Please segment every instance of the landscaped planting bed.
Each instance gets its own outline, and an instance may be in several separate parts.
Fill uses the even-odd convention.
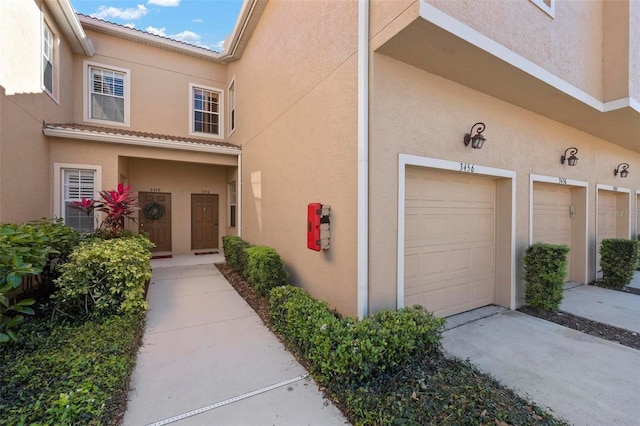
[[[489,376],[480,372],[469,363],[445,358],[438,346],[416,354],[399,366],[381,374],[373,374],[364,382],[355,384],[342,380],[323,380],[321,375],[314,374],[328,397],[338,406],[351,423],[358,425],[411,425],[415,424],[428,425],[458,424],[477,425],[556,425],[565,423],[506,388]],[[271,310],[268,298],[261,295],[245,281],[243,276],[225,264],[217,264],[219,270],[262,319],[266,325],[272,327]],[[308,359],[295,350],[284,337],[279,336],[307,369],[314,372],[314,367]]]
[[[43,425],[117,425],[122,417],[126,403],[129,377],[133,368],[144,327],[144,314],[106,317],[82,321],[50,320],[49,316],[41,316],[28,322],[21,328],[18,341],[10,345],[0,346],[0,363],[2,370],[0,377],[0,425],[34,424]]]

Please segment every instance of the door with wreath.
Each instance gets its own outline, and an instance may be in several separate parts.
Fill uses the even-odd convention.
[[[148,233],[150,239],[155,245],[153,252],[171,252],[171,193],[139,192],[139,204],[140,208],[139,217],[139,230]]]

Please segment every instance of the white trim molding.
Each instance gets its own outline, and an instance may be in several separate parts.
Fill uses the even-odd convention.
[[[94,198],[98,197],[99,193],[102,188],[102,166],[100,165],[79,164],[73,163],[61,163],[55,162],[53,165],[53,214],[54,218],[63,218],[62,210],[63,211],[62,203],[63,205],[63,190],[62,175],[63,171],[68,169],[75,170],[93,170],[96,174],[95,179]],[[96,217],[99,218],[100,213],[96,211]]]
[[[404,305],[404,274],[405,270],[404,259],[405,229],[405,188],[406,166],[418,166],[438,170],[465,173],[470,173],[469,169],[465,170],[462,166],[467,163],[400,153],[398,157],[398,191],[397,268],[397,308],[401,309]],[[501,169],[474,164],[472,174],[487,176],[511,180],[511,211],[510,270],[510,309],[516,309],[516,172],[512,170]]]
[[[85,60],[83,62],[83,121],[93,123],[104,125],[111,125],[125,127],[130,127],[131,81],[131,71],[128,69],[118,67],[106,64]],[[125,74],[124,91],[124,122],[97,119],[91,118],[90,109],[90,104],[91,92],[89,89],[89,69],[92,67],[93,67]]]
[[[537,6],[540,9],[550,16],[550,17],[555,18],[555,0],[530,0],[530,2]],[[546,3],[548,2],[549,4]]]
[[[223,140],[225,134],[224,132],[225,128],[224,121],[226,116],[225,111],[226,106],[224,100],[224,89],[221,88],[194,83],[189,83],[189,135],[202,138]],[[194,89],[199,89],[205,91],[213,92],[218,94],[218,133],[214,134],[203,132],[198,132],[194,130]]]

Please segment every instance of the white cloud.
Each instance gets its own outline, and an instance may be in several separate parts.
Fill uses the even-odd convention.
[[[213,46],[213,50],[220,51],[224,50],[224,44],[225,40],[221,40],[223,41],[220,41]]]
[[[135,24],[133,23],[127,23],[122,25],[125,27],[132,28],[132,29],[135,28]]]
[[[152,26],[148,26],[145,30],[147,32],[156,35],[160,36],[167,37],[166,32],[166,28],[164,27],[160,28],[156,28]]]
[[[187,30],[171,36],[168,37],[191,44],[197,44],[201,41],[201,36],[198,34],[194,32]]]
[[[144,5],[138,4],[136,8],[126,8],[126,9],[114,7],[100,6],[97,12],[90,15],[97,18],[104,19],[113,18],[127,20],[136,20],[140,18],[148,13],[148,11]]]
[[[204,20],[200,18],[196,18],[195,20],[194,18],[192,22],[196,23],[200,23],[204,22]]]
[[[180,0],[148,0],[147,4],[161,6],[168,7],[172,7],[179,6],[180,2]]]

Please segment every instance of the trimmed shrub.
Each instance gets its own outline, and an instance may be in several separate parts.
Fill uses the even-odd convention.
[[[315,376],[320,382],[337,384],[343,389],[356,389],[367,385],[378,376],[394,372],[399,366],[407,363],[418,354],[430,351],[438,347],[440,336],[444,321],[423,310],[420,305],[395,311],[383,311],[361,321],[356,321],[350,318],[340,319],[330,311],[326,303],[315,300],[303,290],[292,286],[283,286],[272,289],[270,295],[272,326],[293,346],[296,351],[308,361]]]
[[[566,276],[567,256],[569,252],[569,247],[562,245],[555,245],[543,243],[537,243],[527,248],[524,260],[525,273],[524,278],[526,284],[525,289],[525,302],[531,307],[537,310],[541,310],[558,311],[563,295],[563,288]]]
[[[106,240],[94,239],[84,242],[71,254],[69,262],[61,266],[61,275],[56,281],[59,290],[52,296],[58,303],[58,307],[68,313],[75,313],[105,315],[117,313],[137,313],[145,310],[147,306],[144,295],[146,282],[151,278],[150,258],[153,245],[147,238],[139,236]]]
[[[604,239],[601,244],[600,249],[601,256],[600,265],[603,272],[602,284],[607,287],[617,289],[621,289],[630,283],[633,276],[635,266],[638,254],[638,241],[634,240],[620,239]]]
[[[279,255],[274,248],[263,246],[251,246],[244,250],[247,256],[247,262],[244,271],[245,276],[247,280],[260,294],[265,295],[273,288],[279,286],[287,285],[288,274]]]
[[[247,263],[247,256],[244,250],[250,247],[250,245],[239,237],[235,236],[223,236],[223,249],[227,264],[233,268],[237,272],[244,274]]]

